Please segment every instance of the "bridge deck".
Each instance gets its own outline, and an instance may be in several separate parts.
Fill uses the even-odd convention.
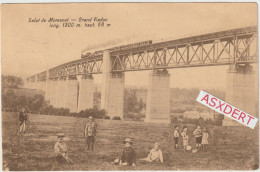
[[[206,66],[227,65],[235,63],[254,63],[258,61],[258,57],[257,26],[251,26],[249,27],[241,28],[193,36],[179,39],[144,45],[137,47],[126,46],[127,48],[122,49],[123,46],[109,49],[112,62],[112,72],[121,72],[141,70],[162,69],[176,68],[197,67]],[[102,73],[103,55],[99,53],[94,53],[85,58],[80,59],[57,66],[49,70],[49,78],[52,79],[59,77],[64,77],[74,75],[93,74]],[[37,80],[46,80],[47,76],[47,71],[37,74]],[[35,75],[27,79],[30,80],[35,80]]]

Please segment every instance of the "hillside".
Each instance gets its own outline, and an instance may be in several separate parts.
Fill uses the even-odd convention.
[[[171,88],[170,92],[171,112],[172,113],[178,113],[188,111],[195,111],[193,110],[209,112],[212,111],[208,108],[200,104],[196,101],[196,99],[200,91],[199,89],[195,88],[191,89],[187,89]],[[125,90],[129,92],[135,92],[136,96],[139,101],[141,98],[145,105],[147,101],[147,90],[145,89],[140,89],[126,88]],[[224,100],[225,98],[225,92],[221,90],[211,89],[207,89],[209,90],[204,90],[206,91],[217,97]]]

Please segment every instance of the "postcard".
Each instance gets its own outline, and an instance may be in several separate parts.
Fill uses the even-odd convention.
[[[176,3],[172,2],[158,3],[89,3],[75,3],[1,4],[1,11],[1,67],[2,156],[2,170],[7,171],[144,171],[231,170],[255,170],[259,168],[259,103],[258,32],[258,3],[205,3]]]

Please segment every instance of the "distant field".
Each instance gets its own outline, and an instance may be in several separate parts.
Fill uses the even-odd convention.
[[[87,151],[83,136],[83,129],[86,119],[81,118],[40,115],[30,115],[30,130],[29,134],[23,135],[19,135],[18,130],[18,126],[17,114],[4,112],[2,115],[2,125],[3,159],[8,161],[11,170],[21,170],[25,171],[32,170],[110,170],[204,170],[250,170],[254,168],[258,165],[259,157],[258,127],[253,130],[249,128],[237,127],[210,127],[210,133],[209,148],[194,154],[190,152],[185,152],[181,149],[175,150],[172,136],[173,134],[173,126],[162,124],[149,124],[141,122],[103,120],[97,120],[98,127],[98,131],[96,139],[96,148],[94,153]],[[133,147],[137,154],[137,159],[144,158],[149,152],[155,141],[161,142],[161,149],[163,153],[165,162],[164,164],[144,164],[137,160],[137,167],[123,167],[115,166],[110,163],[117,157],[121,150],[124,137],[128,137],[132,138],[134,142]],[[70,166],[60,166],[55,163],[54,156],[53,147],[56,141],[55,135],[59,132],[64,132],[67,136],[67,144],[69,152],[69,157],[74,161],[74,165]],[[191,133],[196,126],[188,126],[191,146],[195,146],[195,140]]]

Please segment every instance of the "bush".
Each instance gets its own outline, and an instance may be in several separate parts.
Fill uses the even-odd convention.
[[[214,123],[214,121],[213,120],[209,118],[210,119],[205,119],[204,123],[206,124],[204,125],[213,125]]]
[[[95,109],[89,108],[91,109],[82,110],[82,111],[77,114],[79,115],[74,114],[74,116],[76,115],[78,117],[88,118],[89,116],[93,116],[95,118],[99,119],[103,119],[105,116],[105,110],[102,109],[100,110],[93,108]]]
[[[121,120],[121,118],[116,116],[111,119],[113,120]]]
[[[214,125],[218,126],[222,126],[223,118],[224,120],[224,115],[220,114],[222,115],[216,115],[214,121],[213,120]]]
[[[71,111],[70,116],[74,117],[78,117],[79,116],[78,113],[74,112],[72,112]]]
[[[112,119],[108,116],[105,116],[104,119]]]
[[[171,119],[171,123],[178,123],[178,117],[176,116],[172,116]]]
[[[184,118],[183,121],[184,124],[192,124],[199,125],[200,124],[199,119],[198,119]]]
[[[144,119],[145,117],[145,115],[143,114],[128,112],[130,113],[127,113],[124,117],[124,119],[134,121],[141,121],[143,117]]]

